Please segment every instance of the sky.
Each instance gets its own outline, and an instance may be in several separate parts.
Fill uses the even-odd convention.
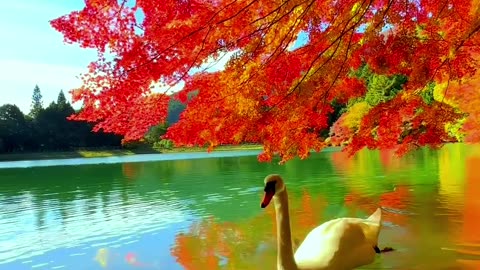
[[[96,50],[80,48],[77,44],[65,44],[61,33],[57,32],[50,26],[49,21],[76,10],[81,10],[84,6],[84,0],[16,0],[14,1],[4,1],[0,10],[0,32],[3,42],[0,42],[0,106],[7,103],[15,104],[26,114],[30,111],[31,99],[34,87],[38,85],[42,93],[44,106],[48,106],[52,101],[56,101],[59,91],[63,90],[68,100],[71,100],[68,91],[80,86],[81,82],[77,77],[82,73],[86,73],[88,64],[96,59]],[[195,71],[201,70],[208,67],[208,72],[222,69],[230,55],[226,57],[222,57],[217,63],[207,63]],[[184,86],[182,82],[169,91],[178,91]],[[75,103],[73,108],[79,108],[81,104]],[[300,37],[304,44],[307,37]],[[163,92],[166,88],[156,89]],[[295,44],[295,48],[301,44]]]
[[[96,51],[83,49],[76,45],[64,44],[62,35],[50,26],[49,21],[75,10],[83,9],[84,0],[16,0],[14,1],[4,1],[0,10],[0,34],[2,41],[0,45],[0,105],[8,103],[17,105],[25,114],[30,111],[31,98],[35,85],[39,85],[43,98],[44,107],[57,99],[59,91],[63,89],[68,99],[70,100],[69,90],[80,85],[80,80],[76,77],[87,70],[87,65],[96,58]]]
[[[7,103],[15,104],[25,113],[30,112],[31,99],[34,87],[38,85],[42,93],[44,107],[56,100],[60,90],[64,91],[68,100],[71,101],[68,91],[81,85],[78,75],[87,71],[87,65],[96,59],[96,50],[80,48],[77,44],[65,44],[61,33],[57,32],[50,26],[49,21],[76,10],[81,10],[84,6],[84,0],[17,0],[15,1],[5,1],[0,10],[0,35],[5,42],[0,42],[0,106]],[[217,70],[225,64],[229,57],[228,56],[221,59],[218,64],[212,67],[211,63],[205,65],[211,71]],[[159,92],[164,90],[177,91],[184,87],[182,82],[174,88],[156,88]],[[73,108],[79,108],[80,104],[75,103]]]

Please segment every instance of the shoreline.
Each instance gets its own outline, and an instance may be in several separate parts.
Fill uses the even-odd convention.
[[[145,148],[135,149],[109,149],[89,150],[85,150],[49,152],[9,153],[0,154],[0,162],[5,162],[35,160],[48,160],[61,159],[84,158],[94,158],[120,156],[129,156],[143,154],[155,154],[178,153],[201,152],[207,152],[207,147],[193,147],[189,148],[185,147],[178,147],[180,148],[164,149]],[[263,145],[249,144],[244,145],[224,145],[216,147],[213,151],[231,151],[254,150],[261,150]]]

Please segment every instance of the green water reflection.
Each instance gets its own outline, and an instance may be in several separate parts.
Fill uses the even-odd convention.
[[[0,269],[102,269],[102,265],[110,269],[275,269],[275,228],[273,208],[259,209],[263,176],[269,173],[281,173],[286,180],[289,187],[293,236],[302,239],[309,230],[328,219],[343,216],[365,217],[378,206],[385,207],[384,219],[385,227],[380,236],[381,245],[392,246],[398,250],[378,257],[375,263],[362,269],[480,269],[480,174],[476,171],[480,166],[480,146],[449,145],[438,151],[424,149],[398,160],[389,152],[363,151],[351,160],[338,151],[316,154],[306,161],[295,160],[284,165],[258,163],[255,156],[95,165],[44,167],[0,170]]]

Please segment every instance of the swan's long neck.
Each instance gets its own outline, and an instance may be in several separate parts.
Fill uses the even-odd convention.
[[[289,214],[288,197],[287,191],[286,189],[274,196],[274,203],[276,211],[277,231],[277,270],[294,270],[298,269],[294,259],[294,255],[293,251],[292,242],[290,222]]]

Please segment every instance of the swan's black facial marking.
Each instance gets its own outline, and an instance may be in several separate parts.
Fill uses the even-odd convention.
[[[377,254],[380,254],[381,252],[381,250],[377,247],[379,246],[374,246],[374,249]]]
[[[275,188],[277,181],[269,181],[271,182],[267,182],[264,189],[264,192],[268,192],[275,193]]]
[[[270,181],[265,184],[264,192],[265,192],[263,200],[261,204],[261,208],[265,208],[270,202],[272,198],[275,194],[275,187],[277,182],[275,181]]]

